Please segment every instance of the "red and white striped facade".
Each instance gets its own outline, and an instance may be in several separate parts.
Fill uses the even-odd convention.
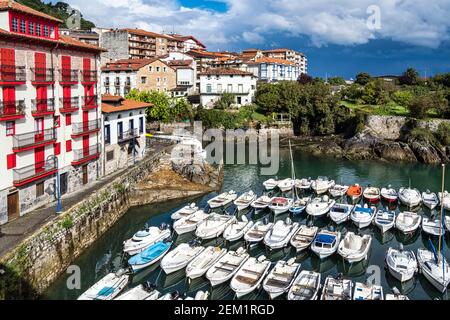
[[[5,1],[0,0],[0,196],[0,224],[5,223],[34,209],[44,203],[55,200],[55,187],[57,170],[61,177],[61,189],[63,194],[80,190],[83,185],[96,179],[101,175],[100,155],[101,149],[101,120],[100,97],[96,91],[99,87],[100,57],[101,49],[58,34],[58,20],[40,13],[11,1],[6,6]]]

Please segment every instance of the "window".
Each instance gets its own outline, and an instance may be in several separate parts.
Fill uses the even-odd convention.
[[[44,183],[43,181],[41,182],[36,183],[36,197],[39,197],[44,195]]]
[[[167,78],[163,78],[163,82],[166,83],[167,82]]]
[[[104,126],[104,133],[105,139],[104,137],[105,144],[110,144],[111,139],[110,134],[110,126],[109,124]]]
[[[38,133],[43,133],[44,129],[44,119],[42,118],[36,118],[35,121],[35,131]]]
[[[167,72],[167,68],[165,67],[163,67],[163,72]]]
[[[113,160],[114,158],[114,152],[112,149],[110,152],[109,150],[106,154],[106,160],[109,161]]]
[[[105,88],[105,93],[108,94],[110,93],[110,88],[108,87]]]
[[[36,24],[36,34],[37,36],[41,36],[41,25],[40,24]]]
[[[28,23],[28,31],[30,35],[34,35],[35,33],[35,26],[34,22],[30,21]]]
[[[212,88],[211,84],[207,84],[206,87],[206,91],[207,93],[211,93],[212,92]]]
[[[46,24],[44,27],[44,37],[49,37],[49,28]]]
[[[152,66],[149,66],[148,68],[149,72],[152,72]]]
[[[22,33],[26,33],[26,21],[22,19],[20,21],[20,32]]]
[[[11,169],[16,167],[16,154],[14,153],[10,154],[8,154],[7,157],[7,169]]]
[[[141,83],[144,84],[146,83],[147,77],[143,76],[141,78]]]
[[[18,32],[18,31],[19,25],[18,27],[19,22],[17,18],[13,18],[12,21],[12,31],[14,32]]]
[[[55,38],[55,28],[54,27],[50,27],[50,36],[51,38]]]
[[[67,140],[66,143],[66,152],[71,152],[72,150],[72,140]]]
[[[66,126],[72,125],[71,124],[71,116],[73,116],[69,113],[70,114],[66,114],[65,118],[65,122]]]
[[[232,84],[228,84],[227,88],[227,92],[232,93],[233,91],[233,85]]]
[[[158,84],[160,82],[160,78],[158,76],[157,80]]]
[[[156,67],[156,72],[160,72],[160,67],[158,67],[160,66]]]
[[[145,118],[141,117],[139,119],[139,133],[141,133],[141,135],[144,131],[144,119]]]
[[[54,144],[54,154],[55,156],[60,155],[61,151],[61,144],[62,143],[58,142]]]
[[[13,136],[15,133],[15,121],[7,121],[6,124],[6,136]]]
[[[58,115],[54,117],[54,126],[55,128],[59,128],[60,126],[60,115]]]
[[[115,94],[116,96],[120,96],[120,87],[115,87]]]
[[[243,93],[244,92],[243,89],[243,84],[238,84],[238,93]]]

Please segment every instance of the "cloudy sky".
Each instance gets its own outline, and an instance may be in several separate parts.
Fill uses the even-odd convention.
[[[341,75],[347,78],[353,77],[358,71],[367,71],[373,74],[398,74],[409,66],[413,66],[423,75],[450,71],[450,0],[242,0],[66,0],[69,4],[81,10],[85,17],[101,27],[138,27],[157,32],[174,32],[184,34],[193,34],[206,44],[209,50],[239,50],[256,47],[260,48],[289,47],[305,53],[309,60],[309,73],[320,77]]]

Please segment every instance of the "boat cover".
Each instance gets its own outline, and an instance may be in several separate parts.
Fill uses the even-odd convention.
[[[316,239],[317,242],[328,244],[332,244],[334,241],[336,237],[332,235],[324,234],[319,234]]]
[[[359,212],[371,214],[373,212],[372,209],[373,208],[356,207],[358,208],[354,208],[356,209],[354,210]]]
[[[158,242],[142,252],[132,257],[127,261],[131,265],[138,265],[147,263],[157,258],[170,247],[171,243],[170,242],[168,243]]]

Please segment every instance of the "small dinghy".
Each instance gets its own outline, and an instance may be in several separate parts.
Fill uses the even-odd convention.
[[[290,241],[290,243],[296,250],[296,252],[299,252],[308,248],[314,240],[316,236],[318,231],[318,227],[314,226],[309,227],[305,225],[301,225]]]
[[[400,300],[405,301],[410,300],[406,295],[402,295],[400,291],[395,287],[394,287],[391,294],[386,294],[385,300]]]
[[[306,207],[306,210],[307,214],[312,215],[310,216],[318,217],[326,215],[330,210],[336,202],[334,201],[336,200],[331,199],[326,195],[322,197],[323,198],[318,197],[311,200]]]
[[[251,229],[247,231],[244,236],[244,240],[248,243],[252,245],[257,243],[263,240],[265,236],[272,228],[274,224],[273,223],[269,223],[265,218],[264,221],[259,221],[254,224]]]
[[[266,257],[262,255],[258,258],[252,257],[247,260],[237,272],[233,277],[230,283],[230,287],[236,294],[237,298],[242,297],[254,291],[260,285],[264,278],[267,274],[269,270],[271,263]]]
[[[318,300],[318,292],[320,288],[321,278],[321,274],[313,271],[302,270],[294,281],[294,282],[289,291],[287,296],[288,300]]]
[[[373,285],[368,283],[366,284],[358,282],[356,282],[353,296],[353,300],[384,300],[383,289],[381,286],[377,285]]]
[[[311,249],[321,260],[328,257],[335,253],[338,247],[341,237],[341,232],[334,232],[326,230],[321,230],[316,236],[314,240],[311,245]]]
[[[129,259],[128,262],[132,269],[135,273],[147,267],[156,263],[162,259],[168,252],[171,248],[172,242],[168,241],[162,241],[152,245],[143,251]]]
[[[295,180],[291,179],[292,178],[288,178],[280,181],[279,180],[278,187],[282,192],[286,192],[292,190],[295,185]]]
[[[213,209],[223,207],[229,204],[235,200],[236,200],[237,196],[236,192],[232,190],[223,193],[207,201],[207,202],[211,209]]]
[[[375,206],[368,207],[368,205],[364,203],[364,206],[357,204],[351,214],[351,219],[355,225],[359,228],[364,228],[369,226],[372,222],[375,216],[376,212],[377,211]]]
[[[221,284],[227,281],[233,277],[233,276],[239,269],[247,260],[250,256],[244,248],[241,247],[235,251],[230,251],[218,260],[206,273],[206,277],[210,282],[213,287]]]
[[[397,215],[395,223],[396,230],[397,229],[404,234],[408,234],[413,233],[418,229],[421,223],[422,219],[422,218],[418,213],[412,212],[401,212]]]
[[[294,201],[291,208],[290,207],[289,212],[294,213],[292,214],[297,215],[303,212],[305,209],[308,203],[311,199],[310,197],[305,197],[303,198],[299,198]]]
[[[375,216],[374,220],[374,224],[381,230],[381,233],[384,233],[394,227],[395,223],[395,212],[393,211],[378,211]]]
[[[324,283],[322,291],[321,300],[352,300],[353,284],[352,280],[343,278],[342,275],[339,275],[335,278],[330,275],[326,279]]]
[[[441,205],[442,205],[444,209],[450,211],[450,193],[447,192],[449,191],[444,191],[444,193],[440,192],[438,193],[439,201],[441,201]]]
[[[340,224],[349,220],[350,219],[350,215],[354,208],[354,206],[349,204],[335,203],[331,208],[329,214],[331,220],[337,224]]]
[[[81,295],[79,296],[78,300],[112,300],[125,288],[128,283],[130,276],[126,272],[126,270],[122,269],[114,273],[109,273],[86,291]]]
[[[276,188],[277,187],[279,182],[276,180],[272,178],[263,182],[263,185],[267,191],[270,191]]]
[[[169,274],[185,268],[188,264],[191,261],[202,252],[205,248],[197,245],[197,243],[188,244],[183,242],[182,244],[178,245],[175,249],[169,252],[161,261],[160,265],[166,274]]]
[[[191,204],[186,206],[176,211],[171,215],[171,219],[175,221],[188,216],[194,213],[199,210],[199,209],[194,202]]]
[[[428,208],[431,210],[435,209],[439,204],[439,199],[437,194],[430,191],[431,190],[426,190],[428,191],[422,193],[423,204]]]
[[[372,240],[372,236],[366,235],[361,236],[357,235],[352,232],[348,232],[345,236],[341,241],[338,248],[338,254],[342,256],[347,262],[352,263],[359,262],[365,259],[367,259],[368,253],[371,247]]]
[[[267,232],[264,238],[264,243],[268,248],[273,249],[280,249],[286,247],[289,243],[290,240],[297,230],[299,225],[297,222],[293,223],[289,217],[285,221],[279,220],[275,223],[273,227]]]
[[[275,216],[286,212],[292,207],[293,203],[293,199],[289,198],[279,197],[275,197],[271,199],[271,203],[269,205],[269,209],[273,212]]]
[[[145,300],[155,300],[159,298],[160,294],[160,293],[157,289],[156,285],[148,282],[139,285],[133,288],[121,295],[117,298],[114,300],[140,300],[138,301]]]
[[[194,298],[190,297],[185,298],[185,300],[208,300],[209,294],[209,292],[200,290],[195,294]]]
[[[174,292],[167,293],[156,300],[183,300],[179,291],[172,291]]]
[[[361,197],[362,195],[362,189],[360,185],[359,184],[355,184],[351,186],[350,186],[347,192],[347,195],[353,203],[357,202]]]
[[[222,257],[226,254],[227,250],[223,248],[209,246],[197,256],[187,265],[186,270],[186,274],[187,278],[191,279],[195,279],[204,275],[207,271],[213,265]]]
[[[265,195],[263,195],[251,203],[251,207],[255,209],[255,211],[260,211],[265,209],[270,205],[272,198]]]
[[[202,210],[198,210],[200,211],[197,211],[193,214],[184,218],[182,218],[176,221],[173,225],[175,232],[179,235],[191,232],[196,230],[197,226],[203,221],[209,217],[209,214],[206,213]]]
[[[295,188],[302,190],[307,190],[311,188],[312,180],[311,178],[303,178],[296,180]]]
[[[392,203],[397,202],[398,198],[398,194],[396,190],[390,185],[389,185],[386,187],[382,188],[380,192],[383,199],[384,200],[389,203]]]
[[[292,258],[287,261],[282,260],[277,262],[274,268],[270,272],[263,282],[263,288],[268,294],[271,299],[274,299],[283,294],[287,292],[293,283],[299,271],[300,264],[295,262],[295,258]]]
[[[445,229],[440,220],[438,219],[433,220],[428,218],[429,217],[423,217],[422,220],[422,230],[426,233],[435,236],[441,236],[445,234]]]
[[[324,176],[319,176],[318,178],[311,183],[311,188],[319,195],[325,193],[332,187],[335,185],[335,181],[334,180],[330,180],[328,177]]]
[[[410,208],[417,207],[422,202],[422,198],[420,193],[417,189],[409,188],[403,188],[403,187],[399,189],[399,199],[401,203]]]
[[[335,185],[329,189],[329,192],[331,196],[335,198],[342,197],[346,194],[349,188],[349,186],[337,184]]]
[[[141,252],[150,246],[156,243],[165,239],[169,238],[171,234],[170,229],[167,225],[163,223],[160,227],[152,227],[139,231],[130,239],[124,241],[124,247],[123,251],[131,256]]]
[[[370,203],[375,203],[379,201],[380,199],[380,189],[369,185],[368,187],[364,189],[363,195],[364,199]]]
[[[252,202],[256,200],[257,197],[256,194],[252,191],[251,190],[247,192],[238,197],[234,202],[238,210],[239,211],[243,210],[249,207]]]
[[[447,260],[441,256],[439,258],[431,251],[424,249],[417,249],[417,259],[420,271],[431,284],[438,290],[443,293],[446,291],[448,286],[450,282],[450,269]]]
[[[216,213],[212,213],[209,217],[201,222],[197,227],[195,233],[196,237],[201,238],[199,239],[206,240],[216,238],[220,236],[228,226],[232,224],[236,220],[236,216],[223,215]]]
[[[234,220],[225,230],[223,234],[223,238],[228,241],[231,242],[236,241],[242,238],[247,231],[253,226],[254,222],[252,221],[248,221],[248,220],[244,214],[241,219],[243,221],[239,222],[238,220]]]
[[[387,251],[385,259],[390,274],[395,278],[401,282],[405,282],[411,280],[414,276],[414,275],[418,270],[418,266],[416,258],[413,251],[404,251],[402,243],[398,250],[391,247]]]

